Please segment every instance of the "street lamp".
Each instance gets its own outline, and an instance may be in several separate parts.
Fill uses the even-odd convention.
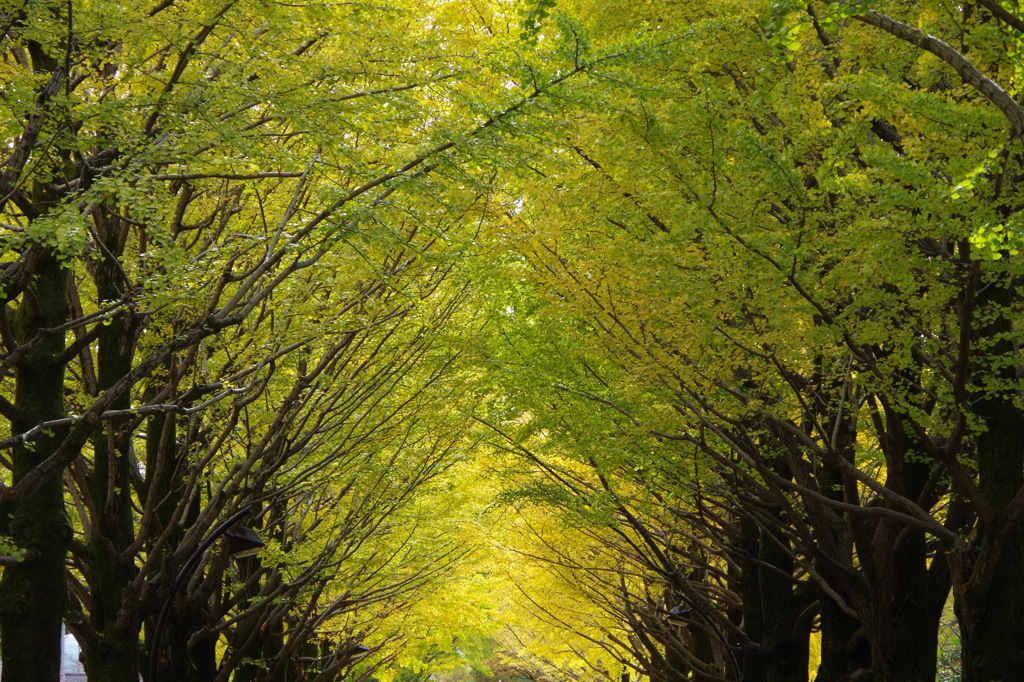
[[[349,644],[346,649],[346,660],[349,662],[353,662],[367,657],[372,653],[372,649],[362,644]]]
[[[689,624],[688,617],[694,610],[692,607],[687,608],[680,605],[677,605],[668,611],[665,620],[672,625],[685,626]]]
[[[242,527],[235,533],[224,533],[229,541],[228,552],[236,558],[243,558],[254,556],[262,551],[266,545],[252,529]]]
[[[188,558],[177,576],[170,593],[163,604],[152,633],[152,641],[150,646],[148,682],[157,682],[159,653],[162,636],[171,607],[176,596],[197,568],[205,551],[222,535],[229,539],[228,551],[235,557],[246,557],[256,555],[266,545],[255,532],[247,528],[241,528],[235,533],[227,533],[228,528],[248,515],[252,508],[251,504],[236,513],[212,531]]]
[[[686,607],[678,605],[670,609],[665,616],[665,621],[670,624],[684,628],[690,624],[690,614],[695,613],[703,619],[713,630],[718,639],[722,643],[730,657],[737,675],[740,671],[739,662],[733,649],[717,624],[700,610],[695,603],[683,594],[678,594],[687,603]]]

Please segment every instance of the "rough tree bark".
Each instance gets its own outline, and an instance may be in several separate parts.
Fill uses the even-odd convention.
[[[25,554],[21,562],[5,568],[0,586],[0,639],[3,643],[3,682],[58,682],[60,669],[61,624],[66,606],[65,574],[65,555],[71,539],[71,530],[64,506],[63,473],[59,471],[43,480],[34,494],[9,501],[8,535]],[[57,330],[68,321],[69,309],[66,272],[53,252],[48,252],[37,263],[35,274],[14,317],[13,330],[20,344],[32,344],[15,365],[14,430],[23,433],[39,423],[61,418],[66,415],[64,403],[64,333]],[[12,454],[14,486],[37,467],[64,438],[64,429],[54,428],[33,437],[14,449]]]

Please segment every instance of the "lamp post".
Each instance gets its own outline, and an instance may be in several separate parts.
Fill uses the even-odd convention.
[[[251,504],[236,513],[212,531],[188,558],[176,578],[169,595],[163,604],[152,633],[149,656],[149,675],[146,682],[157,682],[159,653],[163,632],[175,597],[197,568],[205,551],[222,535],[229,539],[229,553],[236,557],[246,557],[256,555],[266,545],[255,532],[247,528],[242,528],[235,534],[227,532],[230,527],[248,515],[252,508]]]
[[[688,607],[678,605],[670,609],[665,617],[665,621],[672,625],[685,627],[690,624],[688,616],[692,613],[699,615],[713,630],[718,640],[722,643],[730,657],[736,674],[740,672],[739,662],[734,651],[717,624],[703,613],[692,600],[682,594],[678,594],[687,603]]]

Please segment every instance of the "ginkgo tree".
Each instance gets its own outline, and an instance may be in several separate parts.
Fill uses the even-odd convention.
[[[445,281],[489,212],[480,190],[499,168],[516,166],[512,121],[547,113],[540,101],[612,54],[582,58],[568,40],[552,60],[521,59],[515,8],[464,3],[280,3],[267,0],[170,1],[127,6],[102,0],[32,1],[2,10],[3,136],[8,152],[0,170],[0,210],[3,215],[0,334],[4,348],[0,411],[7,423],[0,523],[5,549],[0,615],[3,680],[57,680],[61,621],[70,606],[92,678],[136,681],[141,653],[150,653],[161,672],[198,679],[223,678],[246,657],[284,642],[283,655],[258,673],[278,676],[318,626],[357,604],[424,585],[432,561],[456,550],[418,551],[397,544],[387,565],[385,537],[416,489],[444,470],[459,445],[461,428],[440,407],[451,360],[432,340],[461,304],[463,285]],[[170,594],[173,578],[217,522],[249,504],[282,549],[319,526],[317,539],[290,569],[309,561],[310,573],[292,581],[268,563],[222,593],[223,556],[212,557],[181,595]],[[139,632],[168,599],[174,599],[174,622],[160,650],[139,652]],[[347,572],[349,580],[380,579],[376,597],[322,579],[343,560],[377,565],[378,573]],[[310,598],[308,610],[279,608],[282,600]],[[69,556],[74,595],[71,604],[64,588]],[[295,642],[278,636],[294,625]],[[227,658],[215,658],[226,640]]]
[[[503,289],[504,310],[493,318],[503,329],[485,355],[505,383],[518,435],[545,434],[545,459],[575,457],[624,496],[631,484],[677,495],[673,505],[713,544],[737,602],[694,598],[714,586],[706,577],[688,587],[670,566],[652,567],[651,577],[665,587],[664,611],[697,607],[687,621],[738,652],[697,675],[702,679],[801,679],[800,666],[760,669],[746,653],[802,646],[820,628],[819,679],[933,680],[938,626],[948,594],[954,599],[963,643],[964,680],[1011,679],[1024,660],[1020,618],[1022,461],[1019,358],[1020,74],[1021,20],[998,2],[901,4],[825,2],[622,8],[580,20],[596,31],[613,22],[678,28],[678,39],[578,96],[573,128],[549,139],[557,153],[507,186],[521,208],[511,215],[505,269],[520,285]],[[741,585],[760,569],[791,602],[810,594],[805,608],[769,608]],[[705,524],[690,494],[697,480],[710,488],[720,519]],[[645,521],[664,531],[665,515],[651,512]],[[631,522],[621,511],[605,522],[625,527]]]

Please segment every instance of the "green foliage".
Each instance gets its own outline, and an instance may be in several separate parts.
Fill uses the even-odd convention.
[[[520,38],[525,44],[537,45],[544,21],[548,18],[557,5],[557,0],[521,0],[520,5],[517,11],[521,18],[520,23]]]
[[[4,162],[2,192],[5,314],[37,305],[33,270],[40,254],[55,253],[74,304],[54,328],[4,336],[3,411],[12,435],[32,427],[19,417],[33,333],[77,346],[50,354],[59,385],[52,420],[64,426],[31,457],[20,447],[10,484],[17,490],[48,455],[59,465],[46,475],[59,484],[69,470],[67,504],[76,532],[71,579],[85,597],[70,621],[83,641],[91,676],[137,679],[138,671],[117,672],[106,652],[135,650],[152,604],[167,601],[171,577],[212,526],[239,506],[259,502],[252,523],[269,535],[266,556],[221,593],[222,560],[211,558],[204,585],[173,619],[199,629],[230,621],[220,651],[185,650],[211,633],[166,638],[169,676],[225,675],[256,676],[259,659],[276,675],[293,663],[307,642],[335,642],[323,665],[347,666],[340,645],[369,638],[398,647],[410,602],[440,613],[444,601],[423,598],[459,565],[473,539],[453,531],[469,503],[452,478],[475,442],[467,417],[478,397],[453,347],[473,321],[464,307],[468,283],[454,274],[479,229],[492,220],[487,183],[497,169],[517,164],[514,121],[541,116],[550,81],[588,57],[580,41],[556,44],[524,66],[511,9],[494,5],[467,12],[464,3],[313,3],[299,8],[258,1],[214,5],[199,0],[124,8],[108,2],[30,3],[3,33],[3,130],[11,155]],[[431,638],[432,647],[468,629],[452,615]]]
[[[23,559],[25,555],[25,550],[19,547],[4,536],[0,536],[0,555],[6,560],[10,560],[19,561]]]
[[[556,152],[505,183],[514,204],[499,252],[488,254],[487,268],[502,268],[505,282],[487,289],[495,333],[477,352],[494,381],[493,443],[502,451],[510,498],[577,514],[583,528],[622,563],[637,562],[645,591],[607,589],[589,592],[593,608],[619,616],[602,641],[612,641],[616,626],[654,638],[665,650],[692,648],[635,615],[656,608],[654,595],[681,589],[666,562],[688,566],[695,590],[715,596],[743,581],[703,556],[729,556],[730,572],[745,559],[734,547],[741,521],[751,519],[815,578],[790,582],[814,592],[822,580],[839,590],[817,558],[825,545],[840,552],[831,557],[874,587],[898,578],[878,573],[887,562],[865,538],[923,532],[955,554],[963,534],[946,508],[987,476],[964,462],[985,461],[1015,482],[1002,490],[1020,489],[1019,455],[987,449],[1018,422],[1019,359],[1012,348],[1019,324],[1019,148],[1004,146],[1013,108],[979,85],[988,73],[1005,89],[1020,66],[995,46],[1016,42],[1015,31],[979,10],[860,2],[633,9],[632,26],[687,25],[635,63],[606,69],[586,93],[566,100],[574,126],[542,138]],[[882,610],[900,637],[938,624],[899,599],[928,583],[923,576],[897,589]],[[579,584],[601,584],[598,568],[552,549],[543,556]],[[584,513],[597,500],[619,523]],[[960,46],[932,49],[915,30]],[[949,586],[936,578],[933,593],[914,600],[936,600]],[[655,540],[623,540],[644,527]],[[679,526],[691,533],[683,540],[664,540]],[[883,520],[872,511],[879,505],[896,515]],[[646,674],[673,676],[651,662]],[[1017,559],[1009,559],[1007,576],[1020,573]],[[875,670],[880,677],[918,674]],[[628,656],[609,643],[606,655]],[[918,553],[915,566],[934,559]]]

